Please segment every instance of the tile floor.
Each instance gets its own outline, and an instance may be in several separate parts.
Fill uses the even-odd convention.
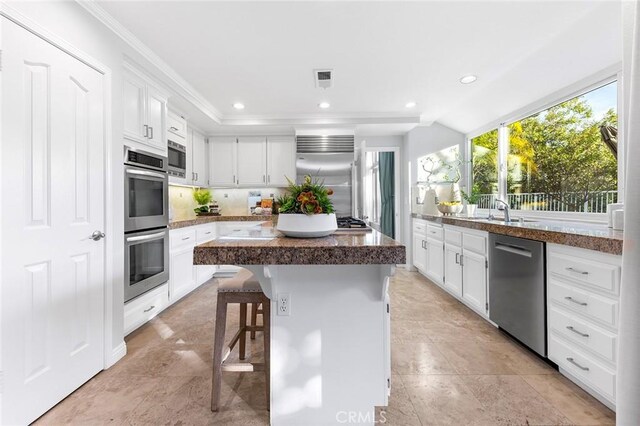
[[[557,425],[602,425],[615,423],[615,414],[567,380],[546,364],[512,341],[421,275],[399,269],[391,284],[392,316],[392,393],[389,406],[378,409],[378,423],[394,425],[500,425],[504,424]],[[225,373],[223,380],[222,411],[213,414],[209,409],[212,361],[212,343],[217,282],[212,280],[127,337],[128,355],[113,367],[99,374],[39,419],[36,424],[50,425],[67,424],[101,424],[156,425],[160,424],[219,425],[265,425],[269,422],[264,397],[264,379],[262,374]],[[231,308],[228,323],[228,339],[232,336],[238,324],[238,308]],[[254,359],[258,362],[262,348],[258,337],[250,346]]]

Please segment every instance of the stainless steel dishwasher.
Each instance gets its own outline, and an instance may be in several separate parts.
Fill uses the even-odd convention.
[[[490,251],[489,286],[490,319],[507,332],[534,351],[543,357],[547,357],[546,326],[546,295],[545,272],[545,247],[543,242],[530,240],[495,234],[489,234]]]

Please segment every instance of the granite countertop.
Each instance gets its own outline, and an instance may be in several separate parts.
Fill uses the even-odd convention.
[[[522,223],[517,222],[508,224],[500,223],[483,219],[478,219],[425,215],[413,213],[412,217],[440,223],[481,230],[504,235],[565,245],[618,255],[622,255],[623,239],[623,232],[613,230],[604,225],[576,222],[554,221],[526,221]]]
[[[374,230],[369,232],[349,231],[338,231],[329,237],[304,239],[286,237],[275,229],[274,223],[264,222],[255,226],[238,231],[195,247],[194,254],[194,264],[269,265],[336,265],[359,264],[402,264],[406,262],[406,253],[405,246],[390,238]]]
[[[239,221],[254,221],[258,222],[265,221],[277,221],[277,215],[239,215],[235,216],[229,215],[222,215],[220,216],[201,216],[194,219],[181,220],[177,221],[172,221],[168,224],[170,229],[178,229],[186,227],[200,225],[212,222]]]

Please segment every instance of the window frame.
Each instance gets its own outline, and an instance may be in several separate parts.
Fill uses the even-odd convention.
[[[464,153],[465,157],[466,188],[472,188],[473,170],[471,161],[472,139],[497,128],[498,132],[498,198],[505,200],[507,195],[507,159],[509,147],[509,133],[508,126],[513,123],[524,119],[558,105],[566,101],[583,95],[617,80],[617,101],[618,129],[624,129],[624,108],[622,71],[620,65],[606,70],[550,95],[538,101],[467,134]],[[568,212],[538,211],[526,210],[511,210],[511,217],[534,217],[539,219],[568,220],[600,223],[608,221],[606,213]],[[618,131],[618,202],[624,202],[625,151],[624,131]],[[477,209],[479,216],[488,215],[492,209]]]

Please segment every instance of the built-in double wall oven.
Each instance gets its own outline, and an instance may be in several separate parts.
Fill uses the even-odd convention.
[[[125,233],[124,237],[125,249],[125,284],[124,293],[126,302],[168,281],[169,275],[169,241],[168,218],[168,189],[167,158],[125,146],[124,171],[124,182],[125,190],[124,211]]]

